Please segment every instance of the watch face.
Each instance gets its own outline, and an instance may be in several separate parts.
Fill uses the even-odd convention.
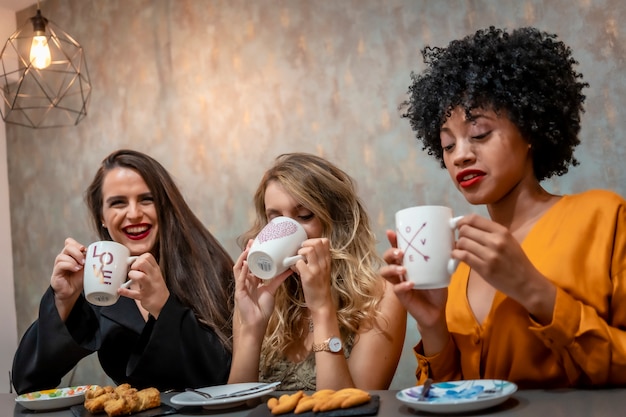
[[[342,343],[340,339],[336,337],[333,337],[329,339],[328,344],[330,351],[335,353],[341,351],[342,347]]]

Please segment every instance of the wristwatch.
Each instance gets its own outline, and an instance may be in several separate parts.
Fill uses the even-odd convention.
[[[338,353],[342,351],[343,347],[340,338],[333,336],[326,340],[322,343],[318,344],[313,343],[312,348],[312,352],[319,352],[324,351],[334,353]]]

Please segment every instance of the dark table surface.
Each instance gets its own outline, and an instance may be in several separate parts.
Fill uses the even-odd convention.
[[[621,417],[626,416],[626,389],[603,389],[601,390],[526,390],[518,391],[501,404],[489,409],[453,415],[476,416],[511,417]],[[185,407],[175,406],[179,411],[173,416],[197,416],[201,415],[214,416],[244,417],[265,415],[265,410],[261,410],[269,396],[265,396],[251,400],[244,404],[236,407],[217,410],[210,410],[199,407]],[[0,417],[76,417],[70,409],[66,409],[50,411],[30,411],[15,402],[16,394],[0,393]],[[377,415],[383,417],[444,415],[427,413],[413,410],[395,398],[398,391],[391,390],[387,391],[369,391],[373,395],[380,396],[380,407]],[[163,403],[169,404],[169,399],[175,394],[162,394]],[[277,396],[286,392],[276,391],[271,394]],[[106,417],[104,413],[100,415]]]

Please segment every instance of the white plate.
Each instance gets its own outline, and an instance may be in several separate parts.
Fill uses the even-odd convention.
[[[79,386],[46,390],[38,391],[20,395],[14,400],[24,407],[31,410],[48,410],[65,408],[82,403],[84,399],[85,392],[91,388],[91,385]]]
[[[217,409],[235,407],[245,403],[247,400],[263,396],[275,390],[278,384],[274,384],[263,390],[244,395],[240,395],[233,397],[226,397],[215,399],[204,398],[200,395],[192,392],[184,392],[173,396],[170,400],[171,404],[186,406],[201,406],[207,409]],[[265,385],[265,383],[240,383],[198,388],[197,390],[207,393],[213,396],[226,395],[245,389],[249,389]]]
[[[433,413],[454,413],[467,412],[484,409],[495,406],[503,402],[517,391],[517,384],[502,380],[470,380],[433,383],[426,399],[418,400],[422,390],[422,386],[411,387],[398,392],[396,398],[413,409]]]

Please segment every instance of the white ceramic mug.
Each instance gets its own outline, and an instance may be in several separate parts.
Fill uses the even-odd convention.
[[[451,208],[443,206],[417,206],[404,209],[397,212],[395,217],[396,221],[397,245],[404,252],[403,265],[406,270],[406,278],[414,283],[414,289],[430,289],[443,288],[449,285],[451,275],[458,265],[458,261],[451,258],[451,252],[454,246],[456,222],[463,216],[453,217]]]
[[[138,256],[130,256],[130,252],[127,247],[119,243],[112,241],[99,241],[91,244],[87,249],[84,271],[84,280],[83,282],[85,297],[89,303],[100,306],[108,306],[116,303],[119,297],[117,293],[118,288],[127,286],[132,282],[127,279],[129,266]]]
[[[301,245],[307,238],[306,232],[298,222],[288,217],[279,216],[272,219],[261,231],[255,239],[249,251],[247,258],[249,270],[256,276],[262,279],[271,279],[285,271],[303,257],[296,254]]]

